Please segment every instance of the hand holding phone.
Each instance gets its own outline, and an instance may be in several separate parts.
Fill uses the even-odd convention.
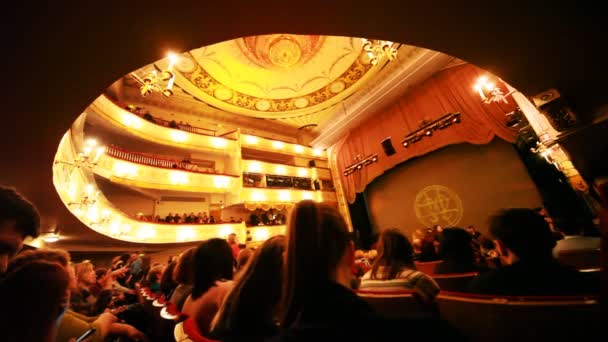
[[[86,332],[76,339],[76,342],[81,342],[85,341],[85,340],[93,335],[96,331],[96,329],[94,328],[90,328],[90,329],[86,331]]]

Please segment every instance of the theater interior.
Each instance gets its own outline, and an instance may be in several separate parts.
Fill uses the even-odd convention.
[[[410,330],[413,339],[597,341],[607,330],[601,324],[608,281],[604,273],[608,227],[608,91],[603,44],[606,31],[596,10],[551,3],[551,7],[466,1],[427,6],[412,2],[259,3],[239,0],[224,4],[149,2],[22,6],[6,23],[4,114],[0,186],[15,189],[17,199],[0,196],[0,289],[14,305],[2,309],[0,331],[16,341],[96,341],[365,340],[393,340]],[[42,300],[52,304],[53,276],[29,270],[58,264],[71,279],[60,315],[39,313],[27,319],[30,300],[19,300],[38,278]],[[25,214],[14,212],[22,200],[36,208],[37,231],[19,236],[19,250],[3,254]],[[222,247],[230,248],[229,275],[221,272]],[[34,324],[40,333],[20,333],[20,327]],[[178,305],[174,297],[183,288],[189,289]],[[89,282],[85,273],[94,270],[97,275]],[[329,293],[328,283],[343,285]]]

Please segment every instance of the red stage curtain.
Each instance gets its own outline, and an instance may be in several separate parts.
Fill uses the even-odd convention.
[[[441,71],[417,86],[392,105],[375,114],[356,128],[350,131],[348,135],[336,144],[337,164],[348,203],[353,203],[357,192],[362,192],[369,183],[382,174],[396,165],[414,157],[420,156],[448,145],[466,142],[474,144],[487,144],[496,136],[513,143],[517,130],[506,127],[507,118],[505,114],[514,110],[516,106],[515,101],[509,95],[507,104],[501,102],[488,104],[483,103],[473,88],[478,77],[488,73],[470,64],[466,64]],[[435,130],[432,137],[426,137],[405,149],[401,144],[401,140],[410,133],[418,129],[423,120],[433,121],[446,113],[461,112],[461,123],[453,125],[443,130]],[[374,153],[378,154],[379,162],[369,165],[345,178],[342,173],[346,167],[353,164],[357,155],[363,158]],[[389,157],[385,155],[380,142],[390,136],[397,153]],[[499,84],[504,93],[508,92],[503,84]]]

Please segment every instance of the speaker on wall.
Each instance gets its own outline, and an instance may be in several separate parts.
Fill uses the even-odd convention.
[[[390,136],[381,142],[384,152],[387,156],[390,156],[396,153],[396,151],[392,144]]]
[[[309,167],[316,167],[316,165],[315,160],[310,160],[308,164],[309,164]]]

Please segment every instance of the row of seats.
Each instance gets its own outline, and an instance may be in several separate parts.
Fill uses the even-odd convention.
[[[422,304],[411,291],[396,290],[391,292],[357,291],[358,295],[367,302],[379,313],[389,317],[402,318],[421,313],[438,316],[447,321],[472,341],[564,341],[585,340],[592,341],[600,334],[601,314],[597,296],[498,296],[442,291],[433,304]],[[194,321],[179,312],[173,304],[143,288],[140,293],[140,300],[155,319],[154,340],[168,340],[167,335],[172,333],[176,342],[219,342],[204,337],[199,331]]]

